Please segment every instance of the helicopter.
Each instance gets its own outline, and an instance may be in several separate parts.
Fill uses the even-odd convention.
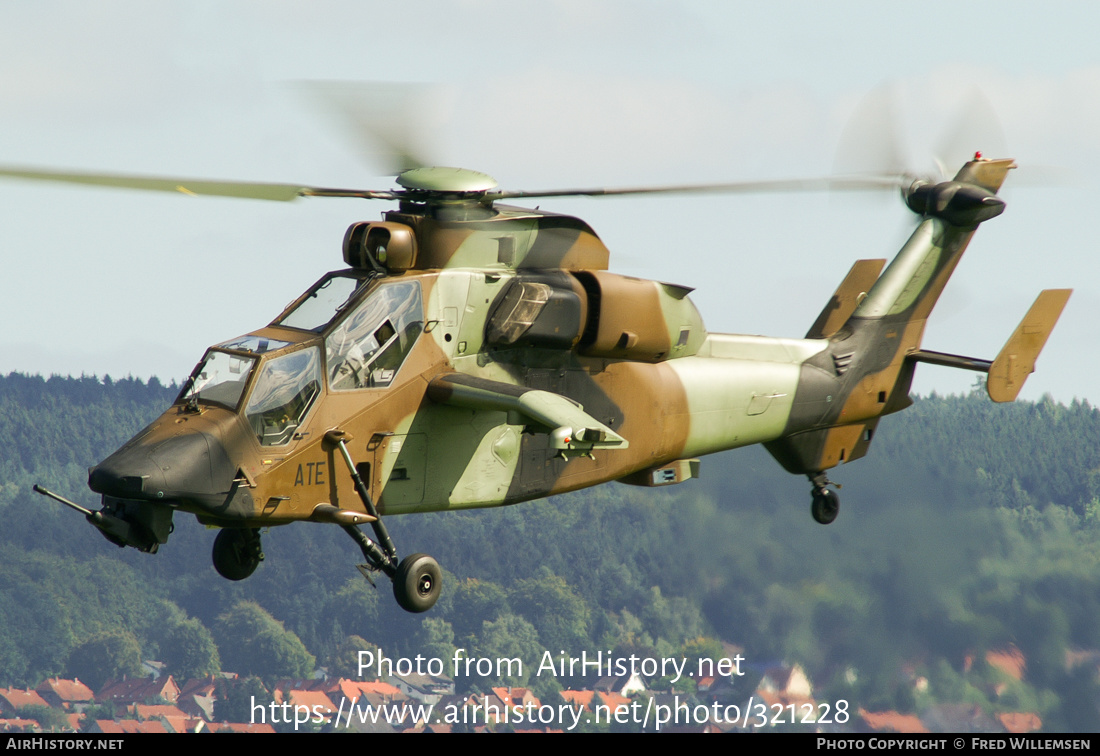
[[[982,372],[992,401],[1016,399],[1072,290],[1043,290],[996,358],[985,360],[923,349],[925,323],[978,226],[1004,212],[998,192],[1015,162],[976,155],[950,179],[928,180],[906,175],[628,189],[501,191],[489,175],[462,168],[417,167],[398,173],[394,190],[362,190],[58,172],[19,168],[0,168],[0,176],[175,192],[286,201],[302,197],[350,197],[397,202],[379,221],[354,222],[343,235],[343,268],[326,274],[262,328],[209,347],[173,403],[159,418],[89,471],[89,487],[103,499],[95,512],[36,485],[35,490],[79,511],[112,543],[154,554],[168,539],[177,511],[220,529],[211,553],[216,571],[230,581],[248,578],[264,558],[260,529],[300,521],[338,525],[356,542],[366,561],[357,567],[372,584],[378,572],[391,580],[397,603],[408,612],[427,612],[441,595],[441,567],[422,552],[400,558],[384,522],[394,515],[514,504],[613,481],[652,487],[671,486],[699,476],[700,456],[759,443],[790,473],[806,476],[811,485],[811,516],[822,525],[836,520],[840,500],[826,471],[867,455],[881,417],[906,409],[916,365],[926,363]],[[708,333],[686,287],[609,272],[609,250],[581,218],[504,204],[506,199],[667,192],[851,189],[897,187],[919,224],[893,260],[857,259],[803,339]]]

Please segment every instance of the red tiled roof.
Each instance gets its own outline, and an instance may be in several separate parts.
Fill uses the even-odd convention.
[[[585,690],[581,691],[569,690],[563,690],[560,694],[563,699],[568,703],[572,705],[577,706],[585,710],[591,710],[591,703],[594,695],[594,691]]]
[[[996,715],[1001,724],[1007,732],[1015,734],[1023,734],[1037,730],[1042,727],[1042,722],[1040,718],[1037,714],[1028,712],[1015,712],[1013,713],[1003,713]]]
[[[1026,660],[1022,652],[1014,646],[1004,649],[987,652],[985,658],[987,663],[1003,672],[1016,680],[1022,680],[1026,667]]]
[[[28,705],[48,706],[47,702],[35,691],[31,690],[11,688],[0,688],[0,702],[5,702],[13,711]]]
[[[532,694],[529,688],[521,687],[515,687],[511,688],[503,687],[494,687],[490,689],[505,705],[512,706],[523,706],[530,703],[536,707],[541,705],[539,699]]]
[[[289,690],[286,695],[289,703],[295,706],[306,706],[312,719],[316,713],[327,715],[336,713],[337,708],[326,694],[320,691],[304,690]]]
[[[215,692],[217,685],[217,681],[213,675],[207,675],[206,677],[189,679],[180,689],[179,696],[195,695],[210,696]]]
[[[167,705],[159,704],[155,705],[135,704],[132,709],[138,719],[143,720],[169,716],[180,717],[187,718],[187,714],[174,705]]]
[[[102,733],[109,734],[136,733],[163,733],[167,734],[168,731],[162,723],[158,721],[152,721],[140,722],[136,720],[128,719],[118,721],[110,720],[96,720],[96,723]]]
[[[141,678],[109,681],[100,689],[95,699],[102,702],[133,703],[158,697],[173,702],[178,699],[179,689],[171,675],[161,681],[148,678]]]
[[[369,682],[363,681],[358,683],[360,690],[365,693],[374,693],[389,697],[396,697],[394,696],[404,697],[404,694],[396,687],[391,684],[379,681]]]
[[[39,685],[36,690],[41,694],[52,693],[58,697],[61,701],[74,703],[94,701],[93,691],[86,685],[77,679],[48,678]]]
[[[901,733],[925,733],[930,732],[916,715],[904,715],[895,711],[875,712],[870,712],[860,709],[859,714],[868,727],[875,731],[883,731]]]
[[[620,706],[629,706],[632,700],[622,695],[614,692],[599,692],[597,695],[602,699],[602,703],[606,705],[611,712],[615,712]]]

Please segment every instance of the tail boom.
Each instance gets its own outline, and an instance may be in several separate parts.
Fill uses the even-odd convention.
[[[827,348],[803,362],[788,421],[781,437],[764,445],[789,472],[821,477],[821,471],[866,455],[880,417],[901,410],[913,403],[908,394],[918,361],[988,372],[990,396],[997,402],[1015,399],[1070,293],[1064,289],[1042,293],[998,358],[992,362],[920,349],[926,321],[979,225],[1003,212],[1004,202],[995,194],[1014,163],[1010,160],[976,160],[966,164],[952,181],[930,184],[915,181],[905,196],[909,207],[922,216],[919,225],[901,251],[867,289],[869,276],[877,271],[870,260],[857,262],[809,334],[827,340]],[[851,303],[857,289],[856,305],[843,325],[836,329],[836,312]]]

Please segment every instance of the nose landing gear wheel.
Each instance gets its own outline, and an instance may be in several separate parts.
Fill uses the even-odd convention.
[[[406,557],[399,565],[393,577],[394,595],[399,605],[407,611],[415,613],[425,612],[433,606],[439,597],[441,589],[441,573],[438,563],[431,557],[425,554],[419,553]]]
[[[825,488],[816,488],[812,494],[813,498],[811,510],[812,515],[815,521],[821,524],[830,524],[835,520],[839,512],[839,497],[833,490]]]
[[[221,576],[229,580],[238,581],[249,577],[264,558],[258,529],[246,528],[225,528],[220,531],[215,540],[212,554],[214,567]]]

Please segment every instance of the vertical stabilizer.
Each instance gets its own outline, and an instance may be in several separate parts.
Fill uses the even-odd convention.
[[[852,314],[875,282],[886,263],[886,259],[869,259],[856,261],[805,336],[809,339],[828,338],[836,334]]]

